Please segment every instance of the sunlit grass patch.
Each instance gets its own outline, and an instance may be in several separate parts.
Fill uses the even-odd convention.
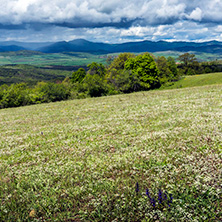
[[[222,84],[222,73],[211,73],[209,74],[205,74],[190,76],[186,76],[180,80],[176,82],[168,83],[167,84],[162,86],[161,89],[172,89],[181,88],[192,87],[208,85],[221,84]]]

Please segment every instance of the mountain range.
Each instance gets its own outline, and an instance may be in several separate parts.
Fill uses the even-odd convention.
[[[173,42],[161,41],[155,42],[151,41],[129,42],[117,44],[101,43],[92,42],[82,39],[71,40],[73,41],[48,42],[18,42],[14,41],[0,42],[0,52],[16,51],[27,50],[37,51],[45,53],[54,53],[77,52],[85,52],[103,54],[111,53],[128,52],[150,52],[169,51],[188,52],[193,51],[191,52],[196,52],[220,54],[222,53],[222,42],[216,41],[211,41],[199,43],[195,42]]]

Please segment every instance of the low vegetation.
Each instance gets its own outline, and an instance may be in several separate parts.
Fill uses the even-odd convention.
[[[222,192],[221,188],[222,180],[221,176],[222,164],[222,129],[221,100],[222,90],[221,85],[188,88],[157,91],[140,92],[122,95],[66,101],[0,110],[0,210],[0,221],[222,221]]]

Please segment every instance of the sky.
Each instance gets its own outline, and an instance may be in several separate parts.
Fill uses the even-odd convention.
[[[133,41],[149,40],[156,41],[162,40],[171,41],[193,41],[200,42],[213,40],[222,41],[222,0],[26,0],[0,0],[1,9],[0,12],[0,41],[13,41],[11,40],[26,42],[45,42],[68,41],[81,38],[91,41],[97,42],[118,43]]]

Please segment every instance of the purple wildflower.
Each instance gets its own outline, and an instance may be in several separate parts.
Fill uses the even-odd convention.
[[[173,198],[171,193],[170,195],[170,203],[172,203]]]
[[[158,199],[159,203],[162,203],[163,198],[162,197],[162,192],[160,188],[158,194]]]
[[[149,189],[146,189],[146,195],[147,195],[149,199],[151,199],[149,191]]]
[[[165,192],[164,195],[164,200],[167,200],[167,192]]]
[[[171,206],[170,203],[170,201],[167,202],[169,207]]]
[[[156,205],[156,201],[155,198],[151,198],[150,201],[153,207],[157,206]]]
[[[139,191],[139,185],[137,181],[136,186],[136,190],[135,190],[137,194]]]

